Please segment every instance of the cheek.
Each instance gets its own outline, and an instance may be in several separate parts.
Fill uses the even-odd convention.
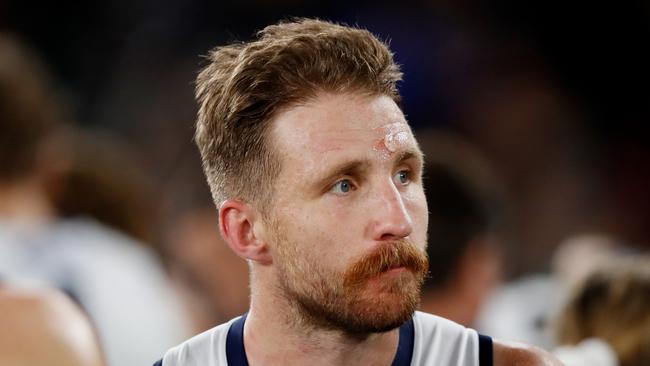
[[[409,212],[413,223],[413,233],[414,239],[416,239],[418,244],[423,245],[426,241],[426,235],[428,227],[428,208],[426,198],[422,187],[418,185],[413,187],[413,189],[409,189],[403,196],[405,206]]]
[[[281,210],[277,211],[281,216],[280,224],[287,240],[289,245],[297,246],[296,253],[300,256],[320,266],[328,266],[337,262],[337,258],[343,258],[345,243],[351,241],[347,236],[350,230],[341,230],[341,222],[345,222],[345,218],[339,216],[336,209],[319,207],[307,204],[297,206],[286,206]]]

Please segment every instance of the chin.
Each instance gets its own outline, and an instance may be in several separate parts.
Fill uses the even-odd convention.
[[[327,282],[322,282],[306,291],[293,291],[287,286],[288,296],[299,311],[302,319],[313,326],[320,328],[340,331],[353,336],[363,337],[373,333],[382,333],[396,329],[410,319],[419,305],[420,297],[420,282],[418,275],[409,271],[398,270],[388,271],[370,279],[350,286],[333,287]]]
[[[380,333],[389,331],[399,327],[411,317],[419,305],[419,290],[412,288],[408,289],[414,291],[406,291],[403,286],[399,291],[383,291],[379,293],[374,293],[366,294],[352,304],[345,325],[346,330],[351,333]]]
[[[400,303],[395,306],[388,301],[377,308],[367,311],[358,313],[354,321],[346,324],[346,329],[348,333],[381,333],[393,330],[399,327],[412,317],[417,305]]]

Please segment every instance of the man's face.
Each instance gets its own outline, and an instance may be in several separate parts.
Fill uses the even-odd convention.
[[[266,220],[271,235],[270,242],[277,281],[281,293],[298,312],[299,320],[311,325],[355,333],[381,332],[397,327],[409,318],[419,303],[419,289],[427,269],[425,250],[428,212],[421,182],[422,158],[419,148],[401,111],[389,97],[358,94],[322,94],[305,104],[283,111],[274,119],[271,138],[282,162],[282,172],[274,184],[273,206]]]

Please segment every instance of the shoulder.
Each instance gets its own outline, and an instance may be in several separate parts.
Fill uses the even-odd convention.
[[[195,336],[168,350],[163,357],[163,366],[188,365],[194,365],[209,366],[226,364],[226,338],[231,325],[238,317],[228,322],[217,326]]]
[[[77,306],[63,294],[55,290],[49,289],[14,289],[2,288],[0,292],[0,326],[4,331],[0,336],[0,363],[10,360],[38,364],[45,360],[58,362],[71,365],[98,365],[102,364],[100,351],[94,331],[88,320]],[[26,349],[33,350],[28,354],[20,352]]]
[[[435,315],[427,313],[416,311],[413,317],[414,322],[417,327],[423,330],[435,330],[436,332],[455,333],[465,333],[469,331],[472,332],[474,331],[448,319]]]
[[[559,360],[549,353],[539,348],[521,343],[496,340],[493,342],[494,348],[494,366],[501,366],[516,365],[527,366],[561,366],[563,365]]]
[[[52,331],[63,332],[67,331],[69,327],[58,325],[73,324],[88,324],[87,320],[79,308],[65,295],[57,290],[46,288],[2,288],[0,291],[0,319],[4,324],[19,327],[23,324],[39,324],[40,326],[31,329],[46,332]]]
[[[473,365],[473,363],[467,363],[467,360],[478,360],[479,356],[479,339],[478,334],[475,330],[465,327],[450,320],[434,315],[420,312],[416,312],[413,317],[414,329],[413,364],[420,365],[441,365],[460,366]]]

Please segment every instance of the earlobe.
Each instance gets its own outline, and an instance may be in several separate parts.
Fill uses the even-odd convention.
[[[257,215],[253,207],[243,202],[235,200],[225,200],[219,210],[219,224],[221,235],[235,253],[239,256],[245,259],[249,259],[264,264],[271,264],[271,257],[264,238],[260,237],[256,231]]]

